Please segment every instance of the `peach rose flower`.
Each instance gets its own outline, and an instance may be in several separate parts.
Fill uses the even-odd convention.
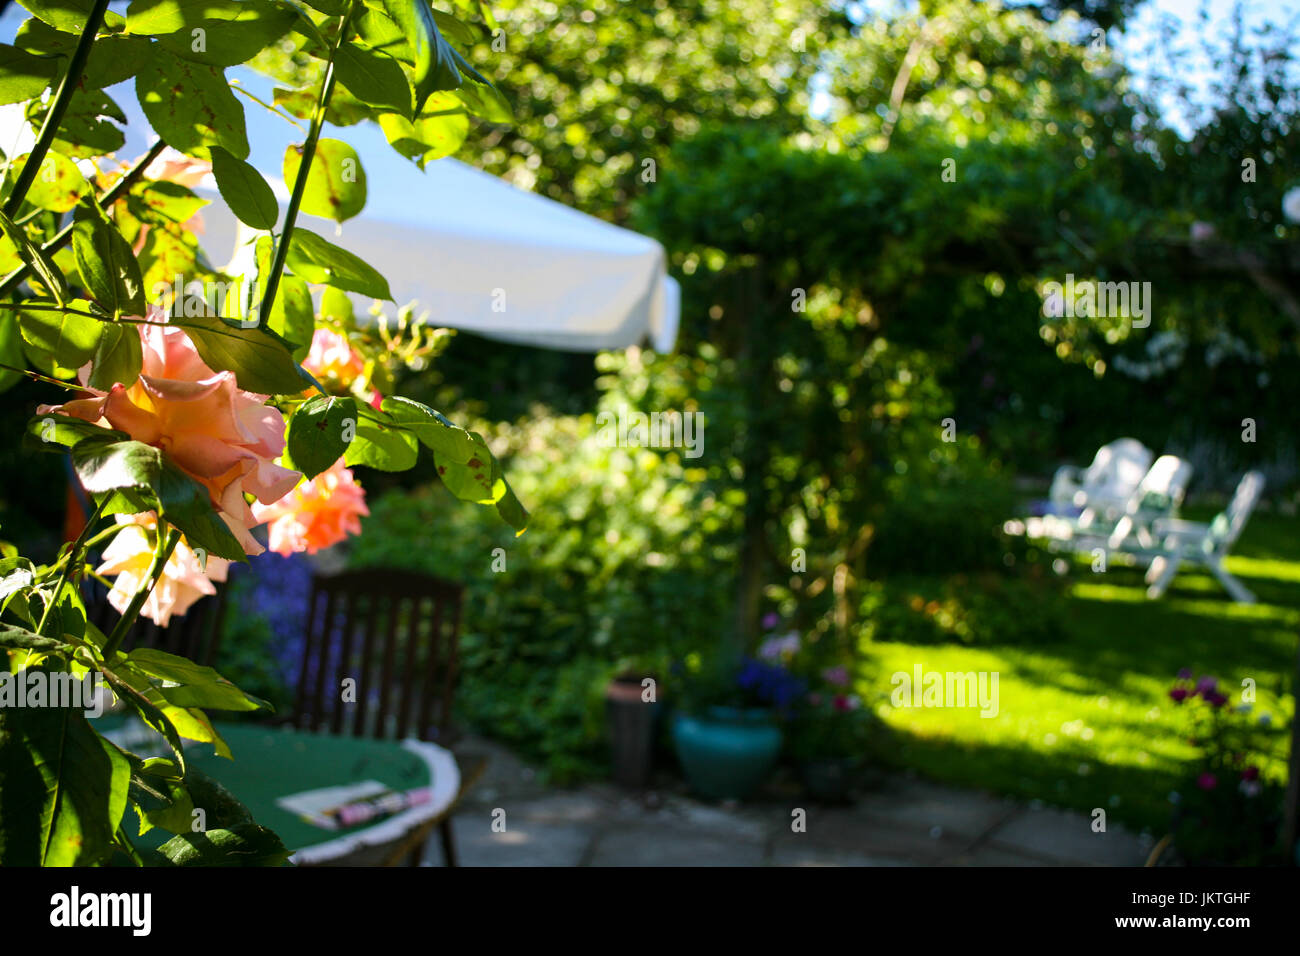
[[[314,333],[309,352],[302,364],[304,368],[323,384],[329,379],[344,389],[349,388],[354,380],[365,373],[365,360],[351,345],[346,336],[326,328],[317,328]]]
[[[86,388],[94,397],[38,408],[38,414],[60,413],[107,425],[127,433],[134,439],[162,449],[179,468],[207,488],[214,506],[249,555],[264,551],[248,530],[257,523],[244,497],[248,493],[264,504],[277,501],[296,485],[301,475],[275,463],[285,448],[285,424],[280,411],[265,404],[266,397],[238,389],[233,371],[215,372],[204,363],[184,329],[163,324],[138,325],[143,345],[143,366],[138,380],[129,387],[116,383],[108,393]],[[157,308],[149,309],[150,323],[164,323],[167,315]],[[83,386],[88,377],[89,365],[80,371]]]
[[[142,606],[141,614],[161,626],[168,626],[172,615],[184,615],[191,605],[201,597],[217,593],[213,581],[226,581],[229,562],[213,555],[206,558],[206,566],[182,536],[166,564],[156,586]],[[106,576],[117,575],[107,600],[120,612],[124,612],[139,589],[147,583],[154,556],[154,543],[157,526],[156,514],[150,513],[132,516],[117,515],[121,529],[105,550],[97,573]]]
[[[159,181],[168,181],[192,189],[198,186],[213,170],[210,162],[193,158],[171,147],[166,147],[146,168],[143,173],[144,178]]]
[[[254,513],[259,521],[268,521],[269,549],[282,555],[305,551],[314,554],[343,540],[350,534],[361,534],[360,516],[369,516],[364,491],[340,458],[331,468],[300,485],[279,501],[268,505],[254,504]]]

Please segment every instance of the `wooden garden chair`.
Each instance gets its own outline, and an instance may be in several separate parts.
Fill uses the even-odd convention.
[[[401,740],[411,737],[448,747],[454,740],[451,717],[463,594],[461,586],[425,574],[385,569],[366,569],[313,577],[306,629],[306,640],[291,723],[302,730]],[[401,842],[382,862],[391,866],[404,859],[417,866],[434,826],[439,829],[446,864],[457,865],[450,815],[487,767],[485,757],[456,755],[462,781],[455,801],[438,817],[427,822]],[[344,702],[344,681],[352,679],[352,701]]]
[[[218,583],[216,595],[199,598],[183,615],[174,615],[165,628],[143,617],[138,618],[123,640],[122,649],[126,651],[142,647],[156,648],[208,666],[215,666],[220,645],[227,604],[227,587]],[[120,614],[107,600],[108,588],[91,578],[86,584],[83,593],[88,620],[105,634],[109,634],[120,618]]]
[[[1121,438],[1102,446],[1087,469],[1063,465],[1054,475],[1049,498],[1058,507],[1074,507],[1082,510],[1086,525],[1097,519],[1106,520],[1111,512],[1122,509],[1150,467],[1155,455],[1140,442],[1131,438]]]

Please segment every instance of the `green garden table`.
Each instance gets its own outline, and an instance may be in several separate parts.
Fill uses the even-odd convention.
[[[256,822],[273,830],[293,853],[290,860],[298,865],[340,862],[361,850],[399,841],[440,815],[456,799],[461,780],[455,759],[448,750],[423,740],[378,740],[307,732],[291,728],[237,723],[214,725],[232,751],[234,761],[216,756],[212,745],[187,742],[185,760],[223,785],[248,807]],[[372,780],[396,791],[429,789],[428,801],[371,823],[331,831],[313,824],[281,803],[285,798],[324,788],[344,787]],[[105,717],[100,731],[120,746],[143,756],[168,756],[170,752],[157,733],[135,718],[123,721]],[[156,834],[159,845],[171,836],[153,829],[138,841],[148,847]]]

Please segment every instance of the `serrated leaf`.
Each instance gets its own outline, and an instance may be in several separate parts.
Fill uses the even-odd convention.
[[[464,463],[480,451],[478,444],[474,441],[469,432],[456,426],[434,410],[416,401],[398,396],[383,399],[381,409],[390,415],[394,421],[411,431],[429,449],[446,460]]]
[[[72,246],[78,272],[83,285],[96,303],[111,315],[143,317],[146,307],[142,274],[134,253],[115,225],[95,208],[83,205],[79,208],[73,229]]]
[[[393,427],[385,427],[367,418],[358,420],[355,436],[345,452],[344,461],[348,467],[360,465],[391,472],[406,470],[414,466],[418,457],[418,442],[412,433]]]
[[[239,16],[245,5],[238,0],[132,0],[127,9],[127,32],[141,35],[162,35],[199,26],[206,20],[232,20]]]
[[[335,139],[323,138],[319,140],[307,179],[300,209],[305,213],[342,222],[359,214],[365,206],[367,191],[367,180],[358,155],[349,144]],[[282,170],[284,183],[296,182],[301,165],[302,147],[292,143],[286,149]]]
[[[96,353],[105,323],[77,313],[52,311],[24,311],[18,313],[22,337],[29,345],[54,358],[60,366],[74,369],[79,368],[91,359]]]
[[[220,194],[232,211],[242,222],[258,230],[270,230],[276,225],[279,215],[279,207],[272,189],[253,166],[231,154],[221,146],[212,146],[210,150],[212,169]]]
[[[258,394],[266,395],[289,394],[303,391],[312,384],[294,360],[286,343],[269,330],[254,328],[238,328],[214,316],[175,318],[172,323],[184,328],[204,361],[215,371],[229,370],[234,372],[240,388]]]
[[[38,97],[51,83],[56,75],[58,64],[56,59],[39,56],[6,44],[0,44],[0,105],[21,102]]]
[[[287,446],[295,467],[310,479],[327,470],[343,456],[349,445],[348,437],[358,426],[356,401],[350,397],[324,396],[318,395],[310,398],[295,410],[289,421],[287,433]]]
[[[90,190],[90,185],[75,164],[65,156],[51,149],[45,156],[36,177],[26,195],[26,201],[40,208],[61,213],[67,212],[76,206],[80,198]],[[19,157],[19,165],[25,165],[28,156]]]
[[[338,48],[335,59],[335,70],[340,83],[359,100],[377,107],[388,109],[409,117],[412,113],[412,92],[402,68],[395,60],[376,51],[349,43]]]
[[[391,301],[392,296],[386,279],[363,260],[304,228],[296,228],[287,255],[287,264],[294,273],[309,282],[324,284],[371,297]]]
[[[379,124],[390,144],[400,154],[413,161],[422,169],[429,162],[452,155],[464,142],[469,130],[468,111],[452,92],[435,92],[427,100],[423,112],[414,123],[398,113],[383,113],[378,117]]]
[[[212,146],[221,146],[237,159],[246,159],[249,151],[243,108],[230,89],[222,72],[217,68],[183,59],[166,50],[156,48],[153,55],[136,76],[135,85],[138,99],[151,125],[168,144],[185,153],[193,153]]]
[[[135,667],[152,676],[181,686],[161,688],[163,694],[171,703],[184,707],[207,707],[224,710],[245,711],[270,708],[269,703],[246,694],[212,668],[154,648],[139,648],[126,655]]]

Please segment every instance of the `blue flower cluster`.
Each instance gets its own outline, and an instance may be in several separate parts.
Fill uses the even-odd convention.
[[[287,557],[268,551],[250,559],[247,568],[235,565],[231,569],[239,568],[238,612],[243,615],[262,617],[266,621],[273,638],[270,650],[275,659],[278,672],[288,686],[293,686],[298,679],[303,653],[313,571],[311,565],[303,555],[294,554]]]
[[[787,711],[807,690],[807,683],[784,668],[747,657],[743,660],[737,676],[738,686],[765,704],[776,707],[780,711]]]

